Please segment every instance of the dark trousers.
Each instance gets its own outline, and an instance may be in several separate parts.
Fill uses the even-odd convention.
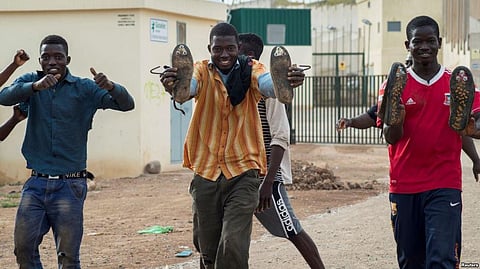
[[[390,194],[390,202],[392,210],[391,217],[392,224],[395,240],[397,244],[397,258],[400,269],[451,269],[458,268],[459,264],[461,249],[461,214],[462,208],[461,191],[452,189],[438,189],[415,194]]]
[[[241,175],[228,180],[222,175],[215,181],[211,181],[196,175],[191,183],[190,192],[193,199],[194,223],[194,242],[201,252],[203,264],[208,269],[248,269],[248,264],[250,240],[252,229],[252,219],[254,211],[258,203],[258,190],[261,181],[256,170],[250,170]]]
[[[84,203],[87,193],[86,178],[50,180],[47,178],[32,176],[25,183],[22,192],[21,200],[17,212],[14,233],[14,241],[15,247],[14,252],[20,269],[31,269],[43,268],[40,259],[39,248],[44,236],[51,228],[54,236],[57,252],[59,268],[68,269],[80,269],[80,249],[83,233],[83,213]]]

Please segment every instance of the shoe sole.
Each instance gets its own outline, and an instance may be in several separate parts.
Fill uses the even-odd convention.
[[[453,70],[450,80],[450,111],[449,124],[452,129],[456,131],[463,131],[467,126],[468,122],[470,118],[472,107],[474,99],[475,89],[472,74],[468,68],[463,66],[459,66]]]
[[[288,77],[289,68],[291,65],[291,61],[290,56],[287,50],[282,46],[274,46],[271,52],[270,61],[270,72],[272,79],[275,93],[276,97],[280,102],[285,103],[291,103],[293,99],[293,88],[290,84]]]
[[[401,123],[401,120],[399,106],[402,93],[406,83],[407,77],[406,68],[402,63],[396,62],[392,66],[389,74],[387,80],[387,82],[384,93],[381,106],[379,113],[384,115],[383,123],[387,125],[397,125]]]
[[[178,44],[174,49],[172,55],[172,66],[177,68],[177,79],[174,84],[172,92],[172,96],[173,100],[181,104],[190,99],[190,85],[193,74],[193,70],[194,66],[193,62],[193,58],[189,48],[184,44]]]

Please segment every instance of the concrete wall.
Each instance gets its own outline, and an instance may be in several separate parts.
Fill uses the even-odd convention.
[[[218,21],[225,20],[225,4],[196,0],[143,0],[94,0],[68,1],[54,0],[43,2],[32,0],[0,1],[0,31],[2,35],[2,49],[0,53],[0,69],[10,63],[16,50],[23,47],[29,54],[32,59],[17,71],[5,85],[9,85],[15,78],[24,73],[38,70],[39,43],[44,36],[51,34],[63,35],[69,43],[69,53],[72,58],[69,68],[74,75],[90,78],[89,67],[94,67],[98,72],[103,72],[112,80],[126,86],[137,102],[135,110],[127,113],[99,110],[94,119],[93,128],[89,133],[88,168],[94,172],[98,178],[133,177],[142,173],[146,163],[153,160],[159,160],[162,165],[162,170],[177,169],[179,165],[170,165],[170,98],[159,82],[158,76],[151,75],[149,71],[152,67],[171,63],[171,53],[177,41],[176,26],[177,21],[186,23],[187,41],[196,60],[208,57],[207,45],[210,28]],[[23,157],[20,152],[26,122],[22,122],[5,141],[0,144],[0,183],[23,181],[28,175]],[[150,41],[150,18],[165,20],[168,24],[168,42]],[[0,107],[0,122],[6,120],[12,113],[11,107]]]
[[[427,15],[435,19],[439,24],[442,30],[442,1],[429,0],[427,1],[405,0],[386,0],[380,1],[377,0],[373,1],[358,1],[358,9],[359,19],[365,18],[372,22],[371,31],[370,50],[371,54],[369,67],[373,70],[370,74],[387,74],[393,62],[404,62],[407,52],[403,42],[407,39],[405,31],[407,23],[414,17],[420,15]],[[387,24],[390,21],[401,21],[401,28],[400,32],[387,32]],[[440,52],[439,57],[441,63],[442,56]],[[368,31],[365,36],[368,40]]]

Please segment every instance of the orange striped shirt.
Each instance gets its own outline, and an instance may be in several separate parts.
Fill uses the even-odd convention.
[[[228,179],[235,177],[251,169],[258,169],[261,175],[266,173],[266,157],[259,114],[257,108],[257,104],[262,96],[258,88],[258,76],[266,72],[264,65],[254,60],[252,68],[251,84],[243,101],[236,106],[232,106],[227,91],[217,70],[207,59],[200,62],[196,62],[193,76],[198,82],[195,108],[185,141],[184,148],[183,166],[189,168],[202,177],[216,182],[221,173]]]

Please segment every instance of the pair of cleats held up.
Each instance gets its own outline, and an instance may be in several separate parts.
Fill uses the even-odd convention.
[[[175,82],[170,82],[168,90],[172,95],[172,100],[181,104],[190,99],[190,84],[193,73],[194,64],[191,52],[187,45],[183,44],[179,44],[174,49],[172,55],[172,66],[177,68],[177,76]],[[281,103],[291,103],[293,98],[293,87],[288,79],[289,67],[292,65],[289,53],[283,46],[276,46],[272,49],[270,61],[270,70],[276,96]],[[311,68],[309,65],[300,65],[303,72]],[[153,74],[163,75],[162,74],[154,71],[161,67],[156,67],[149,71]],[[163,66],[166,70],[170,66]]]
[[[475,93],[475,87],[471,71],[466,66],[457,66],[452,72],[450,82],[450,105],[449,126],[454,130],[464,135],[469,135],[474,134],[476,130],[475,125],[475,121],[471,114],[472,107]],[[407,80],[407,75],[406,68],[402,63],[396,62],[392,66],[387,79],[387,83],[380,108],[378,114],[384,123],[390,126],[403,124],[403,117],[400,105],[401,96]]]
[[[172,55],[172,66],[177,68],[177,73],[176,80],[169,82],[166,87],[166,91],[172,95],[172,99],[173,105],[175,109],[180,111],[185,116],[185,111],[181,109],[176,106],[176,102],[182,104],[190,99],[190,84],[193,74],[193,70],[194,66],[193,59],[190,49],[184,44],[178,44],[174,49]],[[162,66],[158,66],[151,69],[149,73],[160,75],[162,80],[164,72],[157,72],[156,70],[162,67],[165,69],[171,68],[167,65]]]
[[[270,72],[272,79],[276,98],[282,103],[290,104],[292,102],[294,94],[293,89],[294,87],[290,84],[292,83],[288,78],[289,69],[292,65],[290,56],[286,48],[282,46],[274,46],[271,52],[270,59]],[[308,65],[299,65],[298,67],[304,71],[308,70],[312,67]],[[296,67],[296,65],[293,66]]]
[[[172,53],[172,67],[177,68],[177,73],[176,80],[168,83],[166,90],[172,95],[172,99],[177,102],[181,104],[190,99],[190,82],[193,75],[193,66],[194,68],[193,58],[189,48],[184,44],[178,44],[174,49]],[[167,65],[163,66],[158,66],[151,69],[149,73],[160,75],[161,80],[165,72],[159,72],[155,70],[162,68],[167,69],[171,67]]]
[[[471,114],[475,93],[475,87],[472,73],[467,67],[459,66],[453,70],[450,82],[450,113],[449,124],[452,129],[464,135],[473,135],[476,131],[475,120]]]

